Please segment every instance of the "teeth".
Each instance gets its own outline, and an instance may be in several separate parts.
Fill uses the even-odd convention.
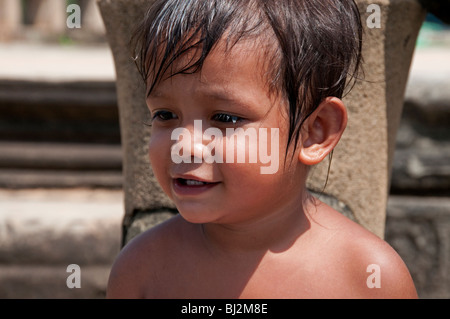
[[[186,180],[186,185],[191,186],[203,185],[207,184],[207,183],[195,180]]]

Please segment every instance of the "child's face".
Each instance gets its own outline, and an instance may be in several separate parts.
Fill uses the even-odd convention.
[[[306,174],[304,166],[299,164],[296,156],[289,152],[285,167],[285,150],[287,138],[288,122],[287,107],[284,100],[269,94],[263,58],[246,41],[236,45],[230,52],[226,53],[220,45],[212,51],[206,60],[200,72],[192,74],[179,74],[161,82],[147,99],[147,103],[153,118],[149,150],[151,164],[155,175],[165,193],[173,200],[182,216],[188,221],[198,223],[225,223],[230,224],[253,220],[270,214],[294,203],[298,203],[301,196]],[[231,132],[235,132],[239,128],[248,133],[257,133],[257,139],[253,139],[253,143],[246,143],[242,135],[231,145]],[[203,134],[208,128],[214,132],[214,139],[206,139]],[[214,146],[214,150],[204,154],[201,163],[197,163],[208,145]],[[246,153],[244,163],[237,161],[237,154]],[[180,149],[176,153],[184,156],[182,161],[174,159],[173,152]],[[177,129],[183,133],[179,141],[174,135]],[[264,154],[270,156],[270,163],[261,161]],[[180,59],[179,63],[187,63],[191,57],[187,56]],[[206,154],[213,155],[215,160],[205,161]],[[256,162],[249,160],[252,155]]]

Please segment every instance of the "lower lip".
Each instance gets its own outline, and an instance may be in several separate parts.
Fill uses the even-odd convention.
[[[195,196],[200,195],[210,190],[220,184],[218,183],[211,183],[203,185],[188,185],[181,183],[178,179],[174,179],[173,182],[173,188],[174,192],[178,195],[187,196]]]

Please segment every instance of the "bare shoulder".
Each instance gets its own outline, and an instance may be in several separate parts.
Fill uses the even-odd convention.
[[[341,273],[348,284],[349,289],[342,292],[344,296],[348,293],[349,298],[387,298],[391,299],[400,298],[417,298],[417,293],[412,279],[408,269],[402,259],[398,254],[388,243],[360,225],[352,221],[338,212],[331,208],[327,208],[326,220],[321,222],[329,225],[328,230],[330,238],[329,243],[335,253],[330,252],[334,259],[342,264]]]
[[[385,241],[365,229],[359,229],[354,232],[355,235],[353,239],[347,238],[348,242],[350,248],[347,253],[347,257],[351,263],[351,272],[355,274],[355,286],[360,287],[359,292],[361,298],[417,298],[417,294],[410,273],[402,259],[396,251]],[[363,228],[356,224],[355,228]]]
[[[170,248],[177,239],[177,237],[183,224],[178,216],[176,216],[142,233],[130,241],[121,251],[114,262],[109,277],[106,297],[114,299],[121,298],[144,298],[149,285],[152,285],[156,280],[161,269],[166,261],[165,251]]]

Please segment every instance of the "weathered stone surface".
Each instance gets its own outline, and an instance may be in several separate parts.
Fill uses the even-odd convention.
[[[0,80],[0,133],[0,140],[33,141],[49,141],[69,143],[99,143],[120,144],[120,133],[118,119],[117,101],[114,83],[106,81],[66,82],[8,80]]]
[[[0,41],[6,41],[14,38],[17,34],[21,26],[21,9],[20,2],[16,0],[0,0]]]
[[[51,143],[13,142],[0,142],[0,187],[17,189],[18,188],[57,187],[63,188],[70,187],[100,187],[121,189],[123,182],[122,171],[122,154],[120,145],[96,144]]]
[[[38,190],[34,191],[0,191],[0,264],[7,265],[28,265],[81,264],[90,265],[111,263],[120,248],[120,224],[123,216],[122,207],[123,191],[79,190],[53,190]]]
[[[104,25],[97,5],[96,4],[96,0],[80,0],[80,7],[82,15],[82,29],[86,28],[90,33],[104,35],[105,31]]]
[[[111,170],[115,170],[120,171],[122,167],[122,154],[120,145],[102,144],[54,143],[10,142],[0,142],[0,168],[23,168],[46,169],[57,169],[80,170],[86,171],[95,170],[100,170],[104,171]]]
[[[429,63],[418,66],[412,74],[407,87],[405,99],[404,110],[397,137],[395,154],[392,175],[391,192],[396,194],[439,195],[450,196],[450,90],[450,60],[440,58],[443,49],[422,49],[420,56],[422,60],[427,58]]]
[[[174,216],[177,212],[174,210],[163,209],[165,210],[157,210],[149,212],[149,211],[138,212],[134,214],[129,228],[125,230],[123,244],[127,243],[132,239],[143,232],[169,219]]]
[[[70,264],[50,265],[16,265],[6,266],[0,265],[0,299],[37,299],[95,299],[104,298],[106,293],[106,286],[111,266],[110,264],[93,266],[80,264],[80,288],[68,288],[66,281],[72,272],[67,272],[67,266]]]
[[[386,225],[386,239],[397,251],[404,260],[410,271],[419,294],[420,298],[450,298],[450,198],[414,197],[392,196],[389,201]]]
[[[64,1],[56,0],[33,0],[28,2],[29,6],[27,12],[26,10],[28,20],[33,23],[35,27],[48,34],[63,33],[66,27],[66,4]]]
[[[449,196],[450,190],[450,143],[434,143],[430,141],[429,147],[423,148],[410,148],[396,151],[392,176],[391,192],[396,194],[425,195],[433,196],[440,195]]]
[[[68,188],[88,187],[95,188],[121,189],[123,184],[123,177],[121,171],[85,171],[55,170],[15,169],[0,169],[0,187],[9,189],[50,188],[59,188],[63,189]]]
[[[65,45],[31,41],[7,43],[0,43],[0,79],[11,81],[27,81],[44,85],[49,83],[62,86],[68,82],[74,83],[78,82],[82,85],[89,88],[93,81],[93,89],[100,90],[100,88],[95,86],[95,82],[107,82],[108,86],[115,88],[114,80],[115,74],[113,60],[110,50],[106,43],[91,45]],[[48,89],[42,96],[55,94],[55,90]],[[81,99],[88,94],[85,92],[77,97]],[[9,84],[2,81],[1,88]],[[27,99],[26,93],[22,98]]]
[[[348,218],[356,222],[358,222],[355,216],[355,215],[347,205],[336,198],[325,193],[319,192],[317,192],[309,190],[311,194],[320,200],[341,213]]]
[[[0,298],[104,298],[107,280],[112,263],[120,248],[120,232],[123,213],[123,191],[109,190],[71,189],[73,190],[0,190]],[[72,264],[80,265],[81,288],[68,289],[66,281],[73,272],[67,272],[67,266]]]
[[[414,129],[423,135],[428,136],[437,140],[450,139],[450,135],[448,127],[448,123],[450,123],[450,90],[448,89],[450,86],[450,71],[450,62],[447,62],[447,72],[438,73],[431,77],[427,74],[417,74],[408,84],[405,99],[404,111],[402,115],[402,119],[410,122]],[[436,71],[436,67],[429,68]]]
[[[126,1],[120,0],[116,1],[104,0],[99,0],[98,4],[105,24],[107,37],[114,57],[117,79],[117,94],[120,118],[122,145],[124,156],[123,160],[125,203],[125,209],[124,228],[130,227],[133,214],[139,211],[158,209],[162,207],[174,208],[173,204],[162,191],[155,178],[149,163],[147,146],[149,138],[149,130],[141,123],[148,118],[148,112],[145,102],[145,89],[143,81],[134,63],[129,43],[131,35],[138,21],[144,16],[145,8],[153,2],[142,0]]]

